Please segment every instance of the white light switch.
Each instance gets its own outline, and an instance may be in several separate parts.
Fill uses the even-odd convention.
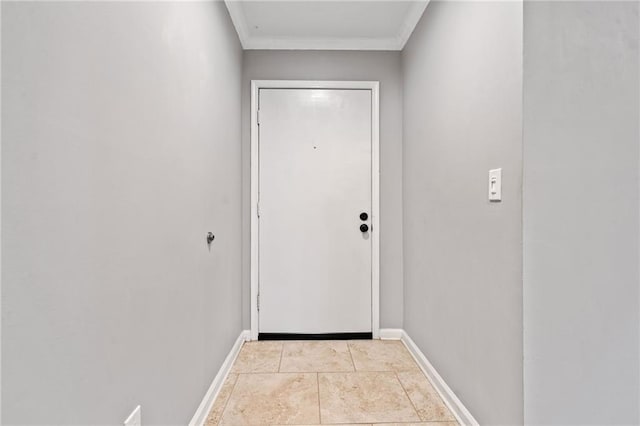
[[[489,201],[501,201],[501,193],[502,169],[500,168],[498,169],[494,169],[489,171],[489,190],[488,195]]]

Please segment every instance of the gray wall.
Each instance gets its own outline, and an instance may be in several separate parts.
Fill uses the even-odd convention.
[[[404,327],[465,405],[481,424],[519,424],[523,422],[522,367],[522,275],[521,178],[522,4],[518,2],[435,2],[430,3],[403,53],[404,91],[404,170],[403,183],[404,205]],[[503,202],[491,205],[487,199],[489,169],[503,167]]]
[[[252,79],[295,80],[371,80],[380,81],[380,244],[380,327],[394,328],[402,326],[403,311],[402,231],[402,93],[400,52],[298,51],[245,51],[242,88],[243,166],[243,326],[250,329],[250,134],[250,83]]]
[[[638,227],[639,86],[638,47],[639,27],[637,2],[526,2],[524,12],[524,368],[525,421],[530,424],[639,424],[639,409]]]
[[[120,424],[138,403],[142,405],[143,424],[187,424],[241,329],[241,215],[240,86],[242,51],[223,3],[106,2],[16,3],[3,2],[2,23],[2,320],[3,424]],[[210,252],[206,247],[205,232],[211,230],[217,235]]]

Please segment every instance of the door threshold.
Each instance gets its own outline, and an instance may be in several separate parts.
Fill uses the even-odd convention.
[[[331,333],[313,334],[291,333],[258,333],[258,340],[268,341],[269,340],[372,340],[372,332],[353,332],[351,333]]]

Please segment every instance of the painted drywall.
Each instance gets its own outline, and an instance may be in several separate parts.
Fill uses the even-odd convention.
[[[404,328],[480,424],[521,424],[523,420],[522,367],[522,227],[521,223],[522,111],[522,2],[447,2],[433,1],[429,5],[403,52],[404,108],[403,186],[404,240]],[[502,167],[502,203],[488,202],[488,170]]]
[[[293,51],[244,51],[242,94],[242,110],[243,206],[243,326],[250,329],[250,135],[250,85],[252,79],[275,80],[371,80],[380,81],[380,323],[383,328],[397,328],[402,326],[403,287],[402,255],[402,94],[400,52]]]
[[[2,322],[2,424],[121,424],[138,403],[142,406],[143,424],[187,424],[241,330],[241,214],[240,87],[242,51],[223,2],[2,2]],[[217,235],[210,251],[204,241],[207,230]]]
[[[526,424],[639,424],[639,364],[638,219],[639,96],[638,41],[640,37],[637,2],[606,2],[526,2],[524,9],[524,372],[525,420]]]

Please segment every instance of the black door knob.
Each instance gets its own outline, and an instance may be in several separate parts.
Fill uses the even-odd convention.
[[[362,221],[366,221],[368,218],[368,214],[366,212],[362,212],[359,216]]]
[[[363,224],[361,225],[360,226],[360,231],[363,232],[363,233],[368,231],[369,229],[368,225],[367,224]]]

